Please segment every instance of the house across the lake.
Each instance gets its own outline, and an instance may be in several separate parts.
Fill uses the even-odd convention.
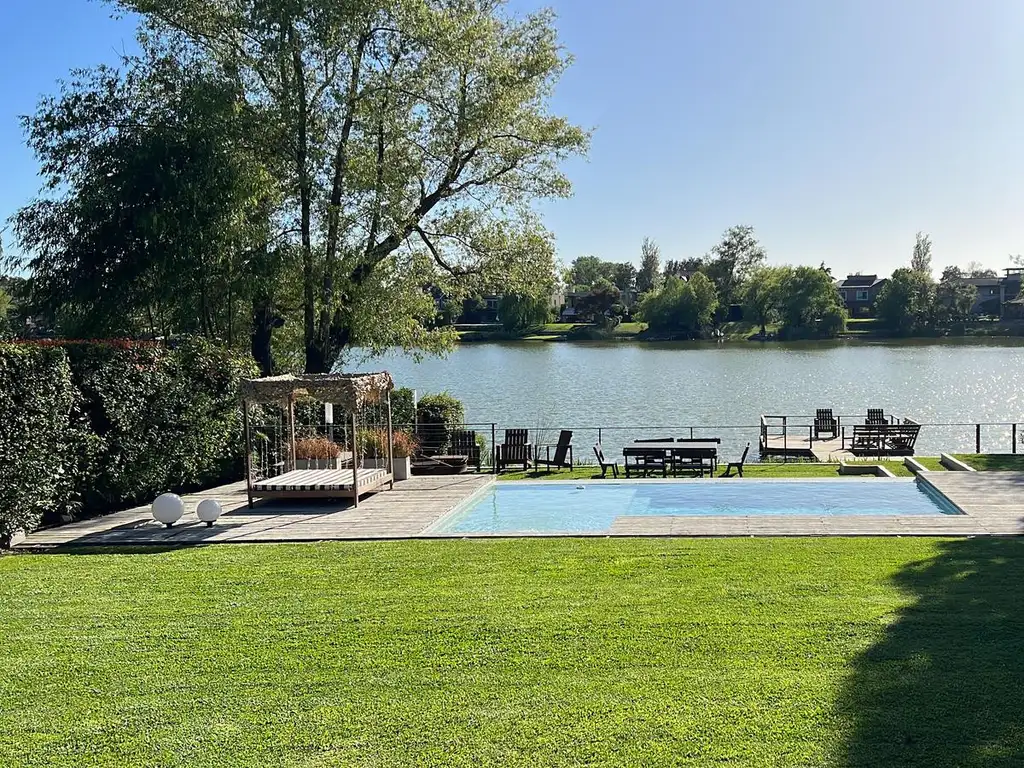
[[[887,278],[880,278],[876,275],[858,275],[848,275],[846,279],[837,281],[837,287],[843,302],[851,318],[874,316],[874,302],[883,285],[887,282]]]
[[[1024,268],[1010,268],[1004,270],[1004,277],[996,277],[965,278],[964,282],[974,286],[977,290],[977,295],[972,310],[972,314],[982,316],[991,316],[1006,318],[1008,314],[1015,316],[1018,304],[1008,307],[1020,296],[1022,277],[1024,273]]]

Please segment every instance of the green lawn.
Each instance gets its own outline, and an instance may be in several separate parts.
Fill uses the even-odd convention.
[[[914,457],[917,461],[927,469],[933,471],[945,471],[945,467],[940,462],[939,457]]]
[[[744,465],[744,478],[786,478],[837,477],[839,464],[807,462],[764,462]],[[601,475],[600,469],[595,465],[576,465],[571,472],[566,470],[548,472],[544,470],[523,472],[508,472],[500,475],[500,480],[520,480],[529,479],[548,480],[599,479]],[[913,474],[899,461],[873,461],[865,463],[881,464],[898,476],[909,477]],[[725,463],[721,463],[716,477],[723,475],[725,471]],[[619,476],[624,477],[623,469],[620,465]],[[612,478],[610,469],[606,478]]]
[[[168,551],[0,557],[0,766],[377,766],[1010,766],[1024,763],[1024,598],[1024,539],[861,539],[575,540],[457,541],[216,546]]]
[[[1018,454],[954,454],[954,456],[979,471],[1024,471],[1024,455]]]

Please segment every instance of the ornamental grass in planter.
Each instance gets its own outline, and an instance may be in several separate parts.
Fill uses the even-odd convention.
[[[295,463],[296,469],[336,469],[340,467],[340,458],[342,454],[342,448],[336,443],[323,436],[295,439]]]

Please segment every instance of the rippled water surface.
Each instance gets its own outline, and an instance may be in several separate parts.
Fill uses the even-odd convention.
[[[588,453],[600,427],[603,444],[614,448],[637,437],[654,436],[636,428],[662,426],[676,430],[693,425],[706,425],[723,438],[723,452],[738,451],[747,440],[756,441],[760,414],[809,414],[819,407],[832,407],[837,414],[862,414],[871,406],[923,423],[960,422],[964,427],[924,427],[918,445],[918,454],[949,450],[974,450],[974,422],[1024,422],[1024,343],[1014,340],[968,343],[957,340],[925,343],[837,343],[798,345],[737,343],[710,344],[568,343],[543,342],[464,344],[446,359],[429,358],[418,363],[401,355],[361,361],[352,368],[390,370],[400,386],[414,387],[421,393],[447,390],[465,402],[468,421],[547,430],[533,440],[553,439],[559,427],[574,428],[576,449]],[[1010,426],[983,426],[983,450],[1010,452]]]

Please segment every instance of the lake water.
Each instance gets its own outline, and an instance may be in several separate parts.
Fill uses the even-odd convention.
[[[923,426],[916,451],[924,456],[942,451],[974,451],[974,422],[1003,422],[1003,426],[983,426],[983,451],[1010,452],[1010,422],[1024,422],[1024,340],[945,340],[931,342],[837,342],[808,344],[700,343],[673,344],[524,342],[463,344],[446,358],[427,358],[418,363],[400,354],[362,360],[352,367],[360,371],[389,369],[398,385],[417,389],[420,395],[446,390],[464,402],[468,422],[535,429],[534,442],[556,439],[558,428],[573,428],[577,458],[589,457],[600,426],[603,445],[612,450],[639,437],[682,436],[684,427],[708,426],[701,434],[717,434],[723,439],[723,455],[730,456],[749,440],[756,451],[760,414],[808,415],[820,407],[832,407],[836,414],[864,414],[869,406],[928,425],[957,423],[965,426]]]

